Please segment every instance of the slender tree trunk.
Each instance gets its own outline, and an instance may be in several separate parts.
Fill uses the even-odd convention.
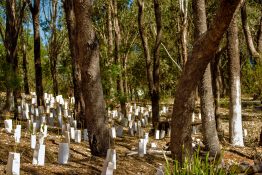
[[[23,71],[24,77],[23,75],[24,85],[24,90],[25,94],[29,94],[30,93],[28,81],[28,77],[27,72],[28,74],[27,67],[27,43],[25,41],[25,36],[22,36],[22,50],[23,64],[22,62]],[[26,34],[25,32],[24,35]]]
[[[85,111],[86,123],[88,127],[89,135],[89,141],[92,155],[100,155],[105,156],[109,147],[109,132],[107,127],[106,118],[105,101],[104,103],[99,62],[99,48],[98,41],[96,37],[94,28],[93,28],[91,19],[92,15],[92,11],[93,1],[91,0],[81,1],[83,0],[75,0],[74,3],[75,18],[76,24],[76,42],[77,46],[75,51],[78,56],[80,63],[81,67],[82,89],[83,94],[85,103]]]
[[[191,155],[192,147],[192,141],[191,136],[192,130],[191,125],[192,119],[191,121],[192,114],[194,110],[194,93],[197,86],[205,71],[208,64],[212,60],[217,49],[218,49],[219,43],[228,27],[235,11],[241,0],[233,0],[229,1],[225,0],[221,0],[220,5],[217,11],[213,22],[208,30],[195,42],[194,41],[193,49],[183,71],[176,90],[174,103],[173,110],[172,120],[171,139],[171,150],[173,158],[178,160],[180,163],[184,162],[184,159],[187,154]]]
[[[184,67],[186,63],[188,58],[187,44],[187,40],[188,24],[188,0],[183,0],[178,2],[180,2],[180,20],[182,24],[181,27],[181,44],[182,54],[181,52],[183,67]]]
[[[212,63],[212,69],[211,67],[212,73],[212,83],[214,98],[215,111],[216,127],[218,133],[221,133],[222,131],[222,122],[218,112],[219,107],[220,95],[221,80],[221,76],[220,67],[221,62],[219,58],[221,56],[216,54],[214,61]]]
[[[249,51],[253,58],[254,57],[259,63],[262,59],[262,54],[260,53],[259,52],[259,46],[257,50],[254,45],[253,40],[250,29],[249,28],[247,17],[246,6],[246,2],[244,2],[241,9],[241,16],[243,29],[247,44]],[[262,35],[260,32],[260,36],[262,39]],[[262,42],[258,40],[258,44],[260,42]],[[260,29],[262,25],[261,23],[260,27]],[[262,21],[262,18],[261,19]]]
[[[229,124],[230,142],[235,146],[244,146],[243,138],[242,125],[241,104],[241,93],[240,72],[240,61],[239,48],[238,31],[237,20],[237,16],[235,16],[232,21],[228,30],[228,51],[230,75],[230,119]]]
[[[117,0],[113,0],[113,11],[114,21],[115,39],[115,64],[119,66],[120,66],[120,72],[117,78],[117,89],[120,103],[121,107],[121,111],[124,116],[126,116],[126,99],[124,91],[123,76],[123,69],[124,69],[121,63],[122,62],[123,64],[123,58],[121,59],[120,49],[121,45],[121,36],[119,23],[118,18]]]
[[[214,107],[214,103],[212,87],[212,83],[211,72],[210,63],[209,63],[201,80],[199,88],[200,94],[201,113],[202,119],[203,132],[204,140],[205,144],[211,156],[221,155],[220,154],[220,147],[216,128],[215,111]],[[194,20],[195,26],[195,40],[196,40],[207,30],[206,15],[205,4],[205,0],[197,0],[193,1],[193,7],[195,16]]]
[[[153,80],[154,84],[152,90],[153,88],[153,91],[151,95],[152,107],[152,118],[153,126],[156,126],[156,123],[160,122],[159,121],[159,113],[160,89],[159,75],[160,61],[160,47],[162,36],[162,31],[161,12],[160,5],[158,0],[154,0],[154,7],[155,17],[157,32],[155,44],[154,48],[153,71]]]
[[[84,115],[85,109],[85,105],[82,92],[81,85],[81,75],[79,61],[76,51],[75,52],[76,46],[76,35],[75,16],[73,4],[75,2],[72,0],[65,0],[63,6],[64,4],[64,8],[66,16],[67,30],[68,28],[69,43],[71,55],[72,65],[72,73],[74,89],[75,104],[74,109],[75,116],[80,118],[80,120],[85,121]]]
[[[108,36],[108,56],[109,60],[108,61],[109,65],[112,65],[114,62],[114,58],[113,54],[114,52],[113,48],[114,50],[113,43],[113,32],[112,15],[113,12],[112,11],[113,5],[112,0],[109,0],[108,3],[108,14],[107,18]],[[110,85],[109,96],[113,95],[114,91],[113,85],[114,85],[112,77],[110,75],[109,79]]]

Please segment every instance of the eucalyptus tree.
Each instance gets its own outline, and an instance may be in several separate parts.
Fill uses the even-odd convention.
[[[35,84],[37,99],[37,105],[40,106],[44,106],[43,90],[42,77],[41,54],[40,44],[40,20],[39,16],[40,12],[40,0],[27,0],[27,2],[31,12],[33,24],[34,38],[34,54],[35,72]]]
[[[50,65],[50,68],[53,86],[53,93],[56,97],[57,96],[59,91],[58,82],[58,77],[57,66],[58,58],[62,48],[63,48],[64,38],[63,28],[58,26],[62,26],[61,14],[60,10],[61,8],[60,4],[58,0],[44,0],[46,1],[42,1],[42,4],[45,23],[45,29],[46,37],[48,41],[48,45],[47,46]]]
[[[100,155],[105,156],[107,152],[109,145],[109,134],[107,124],[105,106],[101,81],[100,67],[99,62],[99,46],[95,31],[92,23],[93,9],[93,1],[91,0],[81,1],[83,0],[77,0],[69,2],[64,2],[70,4],[63,4],[71,6],[69,8],[65,7],[65,12],[67,15],[71,13],[73,20],[69,20],[67,25],[73,25],[74,29],[74,38],[69,34],[70,40],[74,39],[75,40],[70,42],[74,43],[74,55],[78,62],[80,67],[81,77],[81,87],[84,99],[85,107],[85,122],[87,126],[88,130],[88,134],[90,147],[92,155]]]
[[[204,140],[206,146],[211,156],[215,156],[220,155],[220,147],[216,128],[216,124],[214,106],[214,101],[212,87],[211,69],[210,64],[210,62],[207,66],[203,76],[201,79],[199,88],[200,94],[201,113],[202,119],[203,132]],[[207,31],[206,11],[205,4],[205,0],[194,0],[192,5],[194,10],[193,13],[195,16],[194,15],[195,32],[195,40],[202,36],[201,35]]]
[[[172,122],[171,139],[171,150],[173,158],[177,159],[181,164],[184,160],[185,156],[190,155],[192,150],[191,125],[192,119],[191,119],[194,108],[194,94],[198,83],[201,79],[205,71],[207,66],[212,59],[219,46],[220,41],[228,27],[233,16],[237,8],[240,3],[240,0],[231,0],[233,1],[222,0],[215,14],[212,24],[210,24],[210,28],[199,38],[194,43],[193,48],[189,55],[189,58],[186,64],[181,76],[176,90],[174,103],[173,108]]]
[[[240,71],[240,57],[239,44],[238,33],[237,18],[237,14],[236,14],[230,24],[227,35],[228,41],[228,51],[230,75],[230,111],[229,118],[230,116],[229,125],[229,131],[230,141],[232,145],[237,146],[244,146],[243,136],[242,125],[241,104],[241,92]]]
[[[159,93],[160,89],[159,75],[160,65],[160,55],[159,55],[162,36],[162,31],[161,12],[160,5],[158,1],[159,0],[154,0],[154,7],[156,26],[156,37],[154,46],[153,51],[153,59],[152,59],[150,46],[148,43],[148,35],[146,32],[146,28],[144,18],[144,7],[145,5],[143,0],[138,0],[138,19],[139,31],[144,51],[144,55],[146,62],[146,68],[148,83],[149,93],[151,98],[152,108],[152,118],[153,126],[156,127],[158,122],[159,122],[159,105],[160,97]]]
[[[248,21],[247,6],[247,2],[245,1],[242,6],[241,9],[241,13],[242,25],[248,49],[253,58],[259,63],[262,63],[262,11],[258,12],[259,13],[261,14],[260,16],[261,16],[259,20],[258,29],[257,33],[256,38],[257,43],[255,45],[253,38],[252,33],[250,30],[249,24]],[[260,10],[262,8],[260,3],[258,3],[258,6],[260,6]]]
[[[75,101],[74,110],[75,116],[81,118],[79,119],[85,120],[84,117],[85,105],[82,92],[81,83],[81,76],[80,65],[78,57],[76,53],[76,25],[74,7],[74,1],[72,0],[64,0],[63,2],[63,6],[65,13],[66,22],[69,40],[69,47],[71,55],[72,73],[74,92]]]
[[[6,22],[5,31],[4,33],[4,28],[2,23],[0,23],[0,32],[6,51],[6,61],[11,69],[11,75],[15,77],[11,77],[17,79],[18,77],[18,40],[19,36],[22,26],[23,18],[26,5],[27,4],[23,1],[18,2],[15,0],[6,0],[5,2]],[[7,85],[6,90],[7,94],[6,95],[6,102],[5,109],[9,110],[10,109],[11,95],[12,91],[14,96],[15,112],[15,117],[17,117],[17,99],[19,95],[19,84],[18,84],[10,88]],[[6,78],[6,84],[8,84],[11,79]]]

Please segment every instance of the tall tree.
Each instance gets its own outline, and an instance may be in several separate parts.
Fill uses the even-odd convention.
[[[21,42],[22,60],[23,58],[22,64],[23,72],[24,86],[24,90],[25,94],[29,94],[30,93],[28,79],[28,74],[27,63],[28,65],[27,60],[27,44],[28,46],[27,38],[28,36],[27,31],[23,30],[21,38]]]
[[[34,40],[34,54],[35,72],[35,81],[37,100],[37,105],[40,106],[44,106],[43,90],[42,77],[42,73],[40,49],[40,29],[39,31],[40,25],[39,21],[40,5],[40,0],[33,0],[33,4],[31,0],[27,0],[31,13],[33,22]]]
[[[26,3],[23,1],[19,1],[21,2],[17,3],[16,0],[6,0],[5,4],[6,6],[6,22],[5,35],[2,27],[2,23],[0,26],[0,33],[4,43],[4,45],[7,51],[6,54],[6,61],[9,65],[10,66],[12,75],[16,78],[18,75],[18,46],[17,48],[18,38],[21,30],[25,7],[26,7]],[[19,95],[19,89],[17,84],[14,88],[6,87],[7,88],[6,101],[5,109],[9,110],[10,108],[10,103],[11,93],[13,92],[14,97],[15,109],[15,117],[17,117],[17,99]],[[9,81],[8,78],[7,81]]]
[[[173,158],[177,159],[178,161],[182,163],[187,153],[190,155],[192,150],[191,125],[191,118],[194,108],[194,93],[198,83],[201,79],[205,71],[208,64],[212,59],[215,53],[219,46],[220,41],[228,27],[235,11],[241,0],[221,0],[220,5],[216,12],[213,22],[210,27],[198,40],[194,42],[193,49],[189,54],[189,58],[186,64],[181,76],[176,90],[174,103],[173,110],[172,120],[171,141],[171,150]]]
[[[153,59],[152,61],[151,54],[151,53],[145,28],[146,28],[144,20],[144,1],[142,0],[138,0],[138,5],[139,9],[138,14],[138,21],[139,31],[144,51],[144,55],[146,62],[146,69],[148,82],[149,92],[151,98],[152,108],[152,118],[153,126],[156,127],[158,122],[159,122],[159,106],[160,96],[159,92],[160,90],[159,77],[160,55],[159,56],[162,34],[161,13],[160,5],[158,1],[159,0],[154,0],[154,8],[156,24],[156,29],[157,27],[156,34],[157,32],[153,53]]]
[[[215,156],[220,154],[220,148],[216,127],[215,112],[214,107],[214,103],[212,87],[212,83],[211,72],[210,63],[209,63],[200,82],[199,90],[200,92],[200,97],[201,111],[202,121],[203,131],[204,141],[207,148],[208,149],[211,156]],[[192,5],[193,7],[193,14],[195,15],[194,20],[195,29],[194,34],[195,40],[197,40],[207,29],[206,15],[205,0],[194,0]]]
[[[50,1],[48,0],[46,5],[44,0],[43,2],[43,11],[45,18],[45,20],[47,24],[49,29],[48,42],[48,54],[50,62],[50,68],[53,85],[53,93],[56,97],[58,94],[59,90],[57,76],[57,63],[58,57],[62,47],[62,45],[64,41],[63,36],[61,31],[60,33],[56,25],[59,25],[58,17],[59,9],[58,0],[54,0]],[[45,7],[47,7],[47,10],[44,8]]]
[[[67,29],[68,29],[69,43],[70,50],[72,63],[72,73],[74,89],[74,93],[75,101],[74,110],[75,116],[81,118],[79,119],[85,121],[84,116],[85,107],[81,86],[81,75],[79,59],[76,53],[76,25],[74,7],[74,1],[72,0],[64,0],[63,2],[64,12],[65,10]]]
[[[109,134],[108,129],[106,123],[106,118],[105,103],[103,97],[103,92],[102,88],[100,71],[99,60],[99,46],[98,41],[96,37],[95,31],[92,25],[92,13],[93,1],[91,0],[81,1],[83,0],[75,0],[74,3],[75,21],[76,43],[77,47],[75,49],[76,55],[78,56],[81,67],[82,89],[83,94],[85,103],[85,113],[86,123],[89,133],[89,142],[92,155],[106,155],[109,144]]]
[[[241,14],[242,24],[243,29],[247,44],[248,49],[250,53],[257,61],[258,62],[262,62],[262,18],[261,16],[260,21],[259,28],[257,38],[257,47],[255,47],[255,45],[253,41],[253,39],[249,26],[247,17],[246,2],[247,1],[245,1],[242,6],[241,10]],[[262,10],[261,13],[262,15]]]
[[[120,103],[121,107],[121,111],[124,115],[125,117],[126,113],[126,99],[124,89],[124,84],[123,77],[124,77],[123,73],[124,65],[124,61],[121,52],[122,40],[119,22],[118,15],[118,5],[117,0],[113,0],[112,13],[113,11],[113,19],[115,38],[115,47],[114,54],[115,60],[115,65],[119,66],[121,71],[117,78],[117,88],[118,96]]]
[[[243,138],[242,125],[241,104],[241,93],[240,72],[240,58],[239,47],[238,32],[237,19],[237,15],[235,15],[229,27],[227,35],[228,39],[228,51],[230,75],[230,113],[229,128],[230,142],[235,146],[244,146]]]

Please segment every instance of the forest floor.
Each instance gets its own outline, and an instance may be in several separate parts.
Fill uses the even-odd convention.
[[[15,151],[21,153],[21,174],[31,174],[40,175],[44,174],[48,175],[55,174],[64,174],[75,175],[80,174],[91,175],[100,174],[103,166],[104,158],[96,157],[91,155],[88,143],[89,142],[75,143],[71,140],[70,149],[70,154],[69,163],[66,165],[61,165],[57,163],[58,151],[58,144],[62,141],[62,137],[58,135],[58,131],[55,127],[49,129],[47,138],[45,140],[46,149],[45,166],[38,166],[32,165],[33,151],[30,147],[30,133],[26,131],[24,122],[22,125],[22,134],[21,143],[15,147],[13,135],[7,134],[4,130],[3,120],[1,120],[0,127],[0,174],[5,174],[5,170],[7,163],[8,153]],[[219,112],[223,120],[223,128],[225,131],[225,140],[222,142],[224,159],[225,164],[243,163],[243,161],[252,165],[254,163],[254,159],[258,159],[260,154],[262,156],[262,147],[258,146],[260,131],[262,127],[262,111],[251,107],[247,107],[243,109],[243,128],[247,130],[247,135],[244,140],[245,142],[245,148],[240,148],[232,147],[228,142],[228,109],[224,108],[220,108]],[[160,164],[165,165],[165,159],[163,154],[156,154],[152,155],[147,154],[140,158],[137,154],[133,155],[127,155],[128,152],[137,148],[138,142],[138,137],[129,136],[126,129],[124,129],[124,134],[122,138],[116,138],[115,145],[117,156],[117,168],[114,172],[114,174],[122,175],[126,174],[130,175],[134,174],[153,175],[156,171]],[[156,143],[158,148],[161,149],[170,141],[170,138],[166,138],[161,140],[155,140],[151,135],[148,143],[152,142]]]

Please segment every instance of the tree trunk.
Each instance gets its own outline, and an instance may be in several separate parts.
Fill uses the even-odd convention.
[[[82,89],[83,94],[85,103],[85,111],[86,123],[88,127],[88,133],[90,146],[92,155],[100,155],[105,156],[109,147],[109,132],[107,127],[106,118],[105,101],[104,103],[100,72],[99,59],[99,48],[98,43],[92,23],[91,16],[92,18],[92,11],[93,1],[91,0],[81,1],[83,0],[75,0],[74,3],[75,18],[76,24],[76,53],[79,59],[81,67]]]
[[[237,16],[235,16],[232,21],[229,27],[228,32],[228,51],[230,75],[230,113],[229,128],[230,142],[235,146],[244,146],[243,138],[242,125],[241,104],[241,93],[240,72],[240,63],[239,46],[238,33],[237,20]]]
[[[121,36],[119,22],[118,17],[117,0],[113,0],[113,12],[114,22],[115,40],[115,54],[114,52],[115,60],[115,64],[119,66],[120,68],[120,72],[118,76],[117,77],[117,88],[118,96],[120,103],[121,107],[121,111],[124,116],[126,116],[126,99],[124,91],[123,70],[124,69],[123,64],[124,58],[121,58],[120,50],[121,42]],[[121,63],[122,61],[122,65]]]
[[[249,51],[253,58],[254,57],[258,62],[261,61],[262,57],[261,53],[259,53],[259,48],[258,46],[258,51],[255,47],[255,44],[254,46],[253,40],[250,29],[249,28],[247,17],[246,6],[246,2],[244,2],[241,9],[241,16],[243,29],[247,44],[248,48]],[[262,42],[258,40],[258,44],[260,42]],[[261,25],[260,28],[262,27]],[[262,39],[262,36],[260,36],[261,37]],[[260,35],[262,35],[261,33]],[[262,18],[261,19],[262,21]]]
[[[160,5],[158,0],[154,0],[154,7],[155,17],[157,32],[155,44],[154,49],[153,71],[153,83],[154,81],[153,91],[151,95],[152,107],[152,118],[153,126],[156,126],[156,122],[157,124],[159,121],[159,109],[160,93],[159,95],[160,89],[159,75],[160,61],[160,47],[162,36],[162,31],[161,12]]]
[[[108,56],[109,60],[108,61],[109,65],[112,65],[114,63],[113,48],[113,30],[112,17],[113,9],[112,11],[113,5],[112,0],[109,0],[108,3],[108,13],[107,18],[108,16],[107,20],[108,34]],[[113,95],[114,91],[113,84],[114,86],[113,80],[111,75],[109,78],[110,87],[109,94],[110,98]]]
[[[218,113],[220,97],[220,89],[222,82],[221,77],[220,66],[221,62],[219,58],[220,58],[220,53],[218,56],[216,53],[215,57],[214,61],[213,59],[211,70],[212,72],[212,83],[214,98],[215,111],[216,127],[218,133],[221,133],[222,131],[222,122],[220,117]]]
[[[153,65],[152,67],[152,62],[150,54],[150,49],[148,43],[148,41],[145,29],[144,18],[144,1],[142,0],[138,0],[138,5],[139,9],[138,14],[138,19],[139,31],[144,51],[144,55],[146,62],[146,69],[148,82],[149,92],[151,98],[152,108],[152,119],[153,127],[157,127],[159,120],[159,103],[160,99],[159,90],[160,92],[159,76],[160,56],[159,56],[161,40],[162,36],[161,13],[159,2],[156,0],[154,0],[154,5],[155,17],[157,29],[157,34],[154,49],[154,54]]]
[[[183,71],[176,90],[174,103],[173,110],[172,120],[171,139],[171,149],[173,158],[178,160],[181,164],[187,154],[191,155],[192,147],[192,141],[191,136],[192,130],[191,126],[192,118],[192,114],[194,110],[194,93],[198,83],[202,77],[205,71],[207,66],[214,56],[215,53],[218,48],[220,40],[221,40],[225,31],[226,31],[236,9],[240,2],[240,0],[233,0],[229,1],[225,0],[221,0],[221,2],[214,19],[208,30],[195,42],[194,41],[193,49],[191,53]]]
[[[40,25],[39,17],[40,9],[40,0],[34,0],[34,1],[33,5],[31,1],[29,1],[29,5],[32,16],[33,22],[34,40],[34,54],[35,72],[35,81],[37,100],[37,105],[40,106],[44,106],[43,90],[42,79],[42,69],[41,65],[40,48],[40,33],[39,29]]]
[[[199,88],[200,94],[201,113],[202,119],[203,133],[205,145],[206,147],[209,151],[210,156],[219,156],[221,152],[217,133],[214,107],[214,103],[212,87],[212,83],[211,72],[210,63],[209,63],[201,80]],[[205,4],[205,0],[195,0],[197,1],[193,1],[193,6],[195,16],[194,20],[195,28],[194,36],[196,41],[207,29],[206,16]]]
[[[188,58],[187,44],[187,40],[188,24],[188,0],[182,0],[184,1],[179,1],[180,3],[180,20],[182,24],[180,33],[181,33],[181,44],[182,54],[181,52],[183,67],[184,67],[186,63]]]
[[[8,76],[7,81],[11,81],[10,80],[9,78],[14,79],[12,78],[17,79],[18,77],[18,55],[17,51],[18,51],[17,45],[18,41],[18,37],[21,29],[23,17],[24,15],[24,10],[26,5],[24,2],[19,4],[21,5],[19,6],[18,6],[15,0],[6,0],[5,4],[6,6],[6,23],[5,38],[3,38],[3,42],[6,50],[7,50],[6,58],[6,62],[7,62],[11,69],[10,71],[12,77]],[[10,103],[12,99],[11,95],[13,91],[14,103],[14,116],[16,119],[18,115],[17,110],[17,98],[19,97],[20,89],[20,85],[18,81],[17,83],[14,87],[13,85],[9,86],[11,82],[6,82],[6,87],[7,89],[5,109],[10,110],[11,105]],[[1,35],[2,34],[2,28],[0,28]]]
[[[28,74],[27,67],[27,43],[25,41],[25,36],[22,36],[22,51],[23,63],[22,63],[24,78],[23,76],[24,84],[24,90],[25,94],[29,94],[30,93],[28,81],[28,77],[27,72]],[[26,34],[25,32],[24,35]]]
[[[68,31],[69,41],[70,50],[72,63],[72,73],[74,89],[75,104],[74,107],[74,113],[77,118],[80,118],[80,120],[85,121],[84,114],[85,110],[85,106],[81,87],[81,75],[79,61],[76,51],[75,52],[76,46],[76,39],[75,16],[73,4],[74,0],[65,0],[63,6],[64,4],[64,11],[65,9],[67,27]]]

